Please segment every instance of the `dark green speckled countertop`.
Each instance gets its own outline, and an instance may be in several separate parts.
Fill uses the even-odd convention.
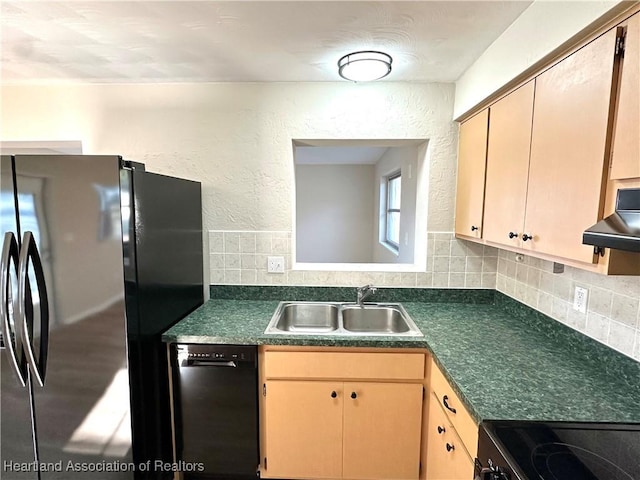
[[[640,364],[625,356],[498,292],[485,290],[380,289],[373,300],[383,302],[400,301],[425,336],[416,338],[267,335],[263,333],[280,300],[353,301],[355,288],[248,287],[212,287],[212,299],[163,334],[164,342],[200,343],[383,347],[396,348],[428,348],[477,421],[493,419],[566,421],[640,422]]]

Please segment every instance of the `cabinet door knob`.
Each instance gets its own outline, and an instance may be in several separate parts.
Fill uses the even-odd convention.
[[[456,413],[456,409],[452,407],[449,406],[448,401],[448,397],[449,396],[445,395],[442,400],[444,406],[453,413],[455,414]]]
[[[440,426],[437,427],[438,434],[441,434],[445,432],[446,431],[445,428],[444,428]]]
[[[518,235],[518,233],[516,232],[509,232],[508,236],[509,236],[510,239],[516,238]]]
[[[471,231],[474,231],[478,230],[478,227],[473,225],[471,227]]]
[[[332,391],[331,394],[331,398],[335,398],[337,397],[337,393],[336,391]]]
[[[352,399],[356,399],[357,397],[357,396],[356,392],[352,392],[350,396],[351,396]]]
[[[456,448],[452,445],[448,443],[446,443],[446,448],[448,452],[450,452]]]
[[[526,241],[534,239],[533,238],[533,236],[529,235],[525,233],[525,234],[522,235],[522,240],[526,242]]]

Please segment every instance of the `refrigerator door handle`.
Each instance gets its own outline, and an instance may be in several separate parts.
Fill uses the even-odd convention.
[[[5,347],[9,357],[9,362],[20,384],[25,388],[27,380],[27,366],[26,362],[21,362],[18,358],[18,345],[21,341],[20,326],[18,319],[14,322],[15,331],[12,331],[10,323],[10,316],[13,312],[10,303],[14,300],[9,296],[10,280],[10,272],[12,260],[15,271],[16,277],[18,276],[17,268],[19,253],[17,241],[13,232],[6,232],[3,242],[2,254],[0,260],[0,270],[1,274],[0,283],[0,293],[1,297],[0,308],[1,327]]]
[[[43,268],[35,240],[32,233],[28,231],[24,233],[22,245],[19,257],[18,270],[19,274],[18,281],[18,317],[22,325],[22,337],[28,363],[30,364],[33,375],[40,386],[44,386],[46,370],[48,349],[49,321],[49,307]],[[33,265],[40,304],[40,354],[37,360],[34,353],[33,337],[31,339],[27,315],[26,302],[27,298],[26,293],[29,287],[28,276],[28,270],[29,258]]]

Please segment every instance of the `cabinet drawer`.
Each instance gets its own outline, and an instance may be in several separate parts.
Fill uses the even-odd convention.
[[[448,418],[434,393],[431,393],[429,400],[428,416],[429,415],[428,429],[426,433],[427,447],[426,480],[468,480],[472,478],[474,465],[469,453]]]
[[[393,380],[420,380],[424,379],[425,363],[425,355],[418,353],[350,353],[328,352],[265,352],[264,359],[264,372],[267,379],[279,378],[284,379],[354,379],[365,380],[370,379]]]
[[[476,455],[478,432],[478,426],[464,406],[458,395],[454,392],[446,378],[433,361],[432,365],[430,381],[430,389],[437,398],[438,402],[441,406],[463,442],[469,453],[472,457]],[[450,408],[445,407],[445,402]]]

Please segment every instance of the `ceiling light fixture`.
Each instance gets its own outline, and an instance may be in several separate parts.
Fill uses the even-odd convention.
[[[360,51],[344,55],[338,62],[339,74],[344,79],[356,82],[371,81],[380,79],[386,77],[391,71],[392,58],[388,54],[377,51]]]

